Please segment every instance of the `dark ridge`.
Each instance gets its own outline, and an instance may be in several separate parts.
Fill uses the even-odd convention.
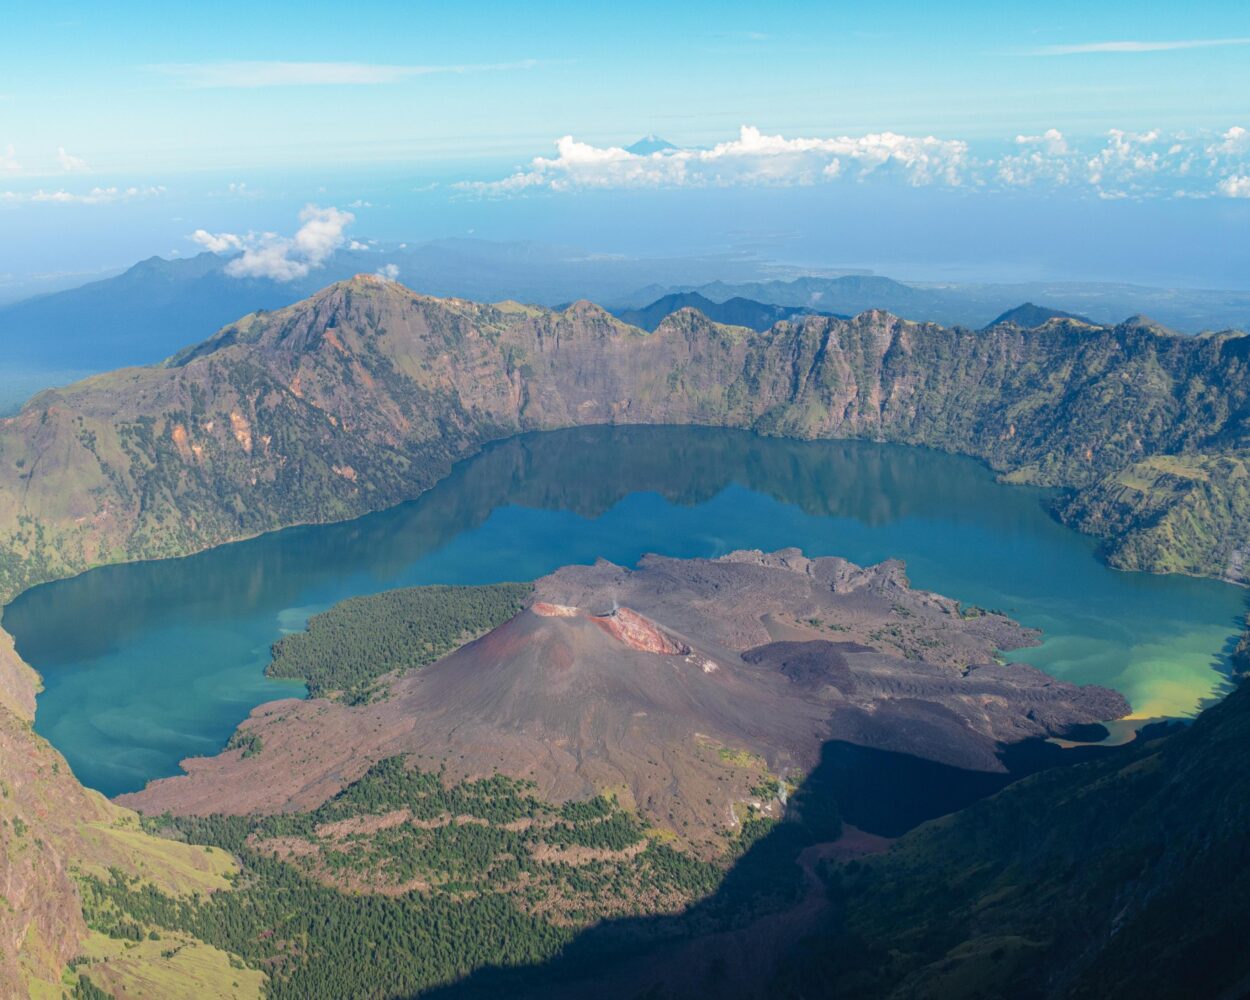
[[[1051,320],[1058,319],[1072,320],[1091,325],[1099,325],[1092,320],[1080,315],[1037,305],[1031,302],[1027,302],[1004,312],[986,325],[985,330],[999,325],[1010,324],[1026,329],[1031,329],[1043,325]]]
[[[807,315],[834,316],[834,314],[813,309],[760,302],[738,296],[724,301],[714,301],[697,292],[680,292],[667,295],[639,309],[626,308],[614,310],[613,315],[625,322],[652,332],[671,314],[685,308],[696,309],[714,322],[730,325],[747,327],[757,331],[767,330],[779,322]]]

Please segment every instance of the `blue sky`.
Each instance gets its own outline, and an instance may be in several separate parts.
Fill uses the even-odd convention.
[[[306,202],[351,212],[354,234],[399,240],[463,234],[597,243],[594,249],[663,253],[675,242],[700,252],[728,245],[726,214],[740,213],[751,232],[792,234],[775,252],[815,263],[901,266],[905,256],[874,244],[871,212],[906,239],[915,269],[978,268],[974,229],[1003,224],[1024,233],[1057,229],[1010,266],[1052,274],[1102,268],[1089,276],[1229,284],[1246,257],[1175,253],[1177,241],[1229,241],[1250,219],[1250,7],[1231,3],[543,4],[41,4],[12,0],[0,39],[0,270],[17,282],[34,273],[116,266],[147,253],[195,252],[194,233],[294,232]],[[1106,216],[1108,259],[1065,263],[1063,229]],[[648,132],[701,151],[642,163],[610,152]],[[1154,233],[1172,248],[1152,264],[1140,245],[1141,233]],[[663,231],[674,218],[688,227],[677,235]],[[1095,202],[1130,201],[1118,212]],[[969,229],[953,246],[949,227]],[[983,266],[1004,263],[996,250]]]

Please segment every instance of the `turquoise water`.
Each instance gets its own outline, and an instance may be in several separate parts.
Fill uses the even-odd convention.
[[[20,653],[45,677],[35,727],[63,752],[82,781],[111,795],[138,788],[151,778],[177,773],[181,757],[216,752],[254,704],[303,692],[300,686],[263,677],[271,642],[344,597],[407,585],[533,579],[563,564],[605,558],[628,566],[648,551],[680,556],[717,556],[735,548],[802,547],[810,555],[837,554],[861,563],[903,557],[913,583],[980,606],[1001,609],[1047,633],[1043,645],[1009,654],[1071,681],[1103,683],[1126,693],[1139,717],[1190,714],[1226,688],[1223,655],[1245,609],[1245,591],[1212,581],[1118,573],[1099,563],[1093,542],[1062,527],[1045,513],[1041,491],[1000,485],[978,462],[920,449],[860,442],[791,442],[731,431],[682,428],[593,428],[521,437],[487,449],[417,501],[345,524],[291,529],[182,559],[104,568],[25,593],[4,611]]]

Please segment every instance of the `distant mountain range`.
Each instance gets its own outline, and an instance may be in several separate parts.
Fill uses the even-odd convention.
[[[806,276],[743,282],[715,281],[701,285],[647,286],[617,306],[638,308],[669,294],[695,292],[716,303],[739,297],[759,302],[852,316],[867,309],[881,309],[904,318],[978,329],[994,324],[999,317],[1024,302],[1053,316],[1070,316],[1103,325],[1114,325],[1127,317],[1146,314],[1164,327],[1188,334],[1207,330],[1250,329],[1250,292],[1188,289],[1167,289],[1123,284],[1093,283],[940,284],[905,283],[877,275],[848,274],[834,277]]]
[[[1048,317],[1073,316],[1106,325],[1143,312],[1164,326],[1191,334],[1206,329],[1250,328],[1250,292],[1170,290],[1107,284],[918,285],[869,274],[812,276],[745,257],[636,258],[595,254],[572,248],[524,242],[500,243],[466,238],[338,251],[325,265],[292,282],[228,276],[228,258],[205,253],[188,259],[150,258],[111,278],[0,307],[0,368],[103,370],[158,361],[207,336],[240,315],[292,305],[329,283],[394,264],[400,282],[424,294],[487,301],[513,300],[547,306],[585,299],[607,304],[615,314],[650,329],[675,308],[691,304],[717,321],[760,329],[796,314],[852,315],[878,308],[904,318],[980,329],[1006,314],[1025,327],[1032,321],[1018,309],[1021,301]]]
[[[468,239],[445,239],[418,244],[338,251],[321,267],[294,281],[231,277],[225,271],[230,258],[207,253],[184,259],[149,258],[116,276],[68,290],[42,295],[0,308],[0,373],[5,365],[30,368],[106,370],[127,365],[152,363],[208,336],[237,317],[263,309],[272,311],[305,298],[330,283],[395,264],[398,280],[424,294],[487,301],[513,300],[547,305],[585,298],[616,302],[660,278],[697,283],[731,275],[735,280],[755,278],[767,269],[760,261],[724,257],[634,258],[593,254],[574,248],[526,242],[500,243]]]
[[[610,310],[618,319],[649,331],[654,331],[664,319],[680,309],[694,308],[717,323],[746,327],[759,331],[766,330],[778,322],[803,315],[837,315],[805,308],[764,303],[741,297],[735,297],[722,302],[712,301],[696,291],[664,296],[640,309],[623,308]]]

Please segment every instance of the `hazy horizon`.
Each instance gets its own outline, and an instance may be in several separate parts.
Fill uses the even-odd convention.
[[[1250,58],[1250,13],[1229,3],[1182,10],[1124,4],[1010,9],[979,3],[941,11],[905,2],[856,11],[801,3],[765,13],[749,5],[526,12],[484,3],[468,11],[433,12],[374,2],[345,17],[332,4],[301,5],[298,16],[236,4],[151,18],[138,4],[102,11],[86,4],[65,4],[57,21],[28,10],[10,18],[0,52],[0,298],[7,301],[123,268],[147,256],[188,256],[207,246],[283,256],[308,206],[336,214],[331,242],[421,241],[459,235],[571,245],[596,253],[669,256],[744,253],[798,267],[865,269],[911,281],[1108,281],[1190,288],[1250,289]],[[632,153],[626,148],[648,134],[673,144]]]

